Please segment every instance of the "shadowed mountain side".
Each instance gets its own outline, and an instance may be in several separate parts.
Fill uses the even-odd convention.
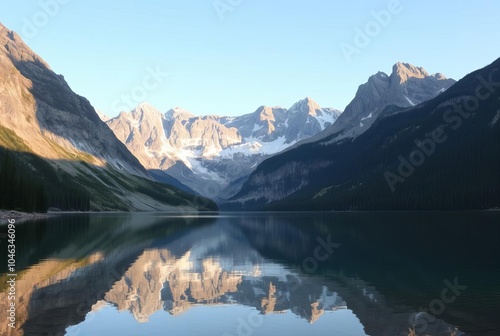
[[[215,204],[208,200],[152,181],[151,175],[117,138],[101,119],[87,100],[73,92],[62,76],[55,74],[46,63],[27,46],[17,34],[0,24],[0,146],[12,151],[27,153],[11,155],[11,161],[17,161],[7,167],[9,176],[16,175],[15,185],[5,175],[1,187],[5,186],[20,193],[24,192],[34,199],[28,201],[16,196],[17,202],[7,199],[1,202],[0,207],[30,211],[46,211],[47,203],[42,194],[46,194],[49,206],[67,210],[172,210],[178,206],[191,209],[216,209]],[[38,174],[42,181],[43,191],[34,177]],[[22,173],[15,173],[16,163]],[[5,160],[0,161],[0,167],[5,164]]]
[[[0,71],[3,90],[0,90],[0,119],[2,125],[16,132],[21,138],[30,143],[30,147],[37,155],[53,158],[61,158],[60,149],[50,145],[54,143],[69,153],[93,156],[98,161],[140,176],[149,177],[147,172],[138,161],[99,118],[95,110],[86,99],[74,93],[61,75],[55,74],[45,62],[29,48],[15,32],[9,30],[0,24]]]
[[[115,210],[128,211],[193,211],[218,210],[215,203],[203,197],[190,194],[170,186],[141,177],[118,171],[110,167],[105,168],[82,161],[44,159],[29,152],[8,150],[1,146],[2,139],[0,134],[0,196],[0,207],[10,209],[44,212],[50,207],[68,211],[86,211],[90,210],[101,211]]]
[[[153,178],[157,181],[165,184],[170,185],[189,194],[197,195],[199,194],[192,189],[182,183],[177,179],[168,174],[164,171],[163,170],[151,169],[153,170],[149,170],[149,172]]]
[[[261,163],[245,183],[239,194],[220,207],[224,209],[309,210],[427,210],[488,209],[500,206],[500,174],[498,168],[500,164],[500,89],[500,59],[483,68],[468,75],[435,98],[414,107],[387,106],[369,128],[357,136],[338,139],[338,134],[332,134],[314,142],[308,143],[273,157]]]

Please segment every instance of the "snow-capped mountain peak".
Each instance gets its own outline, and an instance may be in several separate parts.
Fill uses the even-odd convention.
[[[216,183],[218,192],[209,196],[215,199],[221,191],[229,185],[247,175],[261,162],[270,156],[278,153],[297,142],[317,134],[332,124],[340,114],[338,110],[320,107],[315,101],[308,97],[293,105],[289,110],[279,107],[262,106],[252,113],[234,117],[206,116],[197,116],[179,107],[173,108],[163,115],[155,108],[148,104],[141,104],[131,112],[123,114],[107,123],[119,139],[124,142],[147,168],[164,170],[191,188],[205,195],[205,185]]]

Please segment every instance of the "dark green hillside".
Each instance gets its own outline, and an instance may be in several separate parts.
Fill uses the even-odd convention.
[[[500,119],[500,59],[492,64],[467,76],[444,93],[432,100],[404,111],[396,107],[388,107],[381,118],[367,131],[353,140],[327,144],[328,139],[323,139],[319,142],[304,145],[267,160],[260,165],[254,174],[271,174],[289,162],[296,162],[313,167],[316,162],[328,162],[326,167],[312,169],[308,176],[309,184],[283,200],[268,204],[256,202],[245,204],[245,208],[262,208],[276,210],[396,210],[487,209],[500,206]],[[415,150],[421,150],[416,144],[425,141],[427,154],[416,154]],[[293,172],[284,177],[291,184],[297,178]],[[429,144],[429,139],[433,139],[433,132],[438,135],[439,143]],[[478,89],[481,97],[488,96],[485,100],[476,98]],[[248,192],[249,185],[244,185],[242,193]],[[470,114],[466,108],[467,102],[471,104]]]
[[[5,209],[32,212],[46,212],[49,207],[67,211],[112,210],[132,211],[132,206],[116,195],[125,196],[130,193],[147,196],[161,204],[167,204],[173,206],[190,206],[200,210],[217,211],[217,205],[212,201],[199,196],[192,195],[167,185],[131,175],[124,175],[110,168],[106,169],[95,167],[83,161],[70,163],[80,172],[76,177],[66,172],[56,168],[47,161],[31,153],[23,140],[16,136],[14,132],[0,126],[0,209]]]

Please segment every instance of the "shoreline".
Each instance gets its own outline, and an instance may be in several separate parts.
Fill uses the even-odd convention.
[[[11,210],[0,210],[0,225],[7,223],[7,219],[26,220],[33,219],[33,220],[49,218],[60,215],[81,214],[118,214],[147,213],[154,213],[155,211],[136,211],[131,212],[115,210],[105,211],[53,211],[45,213],[34,213]],[[235,211],[218,211],[217,214],[226,213],[297,213],[307,213],[312,211]],[[466,212],[500,212],[500,208],[491,208],[493,209],[475,210],[462,210]],[[335,213],[348,212],[400,212],[398,211],[334,211]],[[211,210],[206,212],[194,212],[189,214],[196,213],[200,215],[206,213],[213,213]],[[167,211],[166,213],[178,213],[175,211]],[[164,211],[157,211],[155,212],[165,213]],[[330,213],[330,211],[318,211],[323,212]],[[425,211],[415,211],[418,212],[427,212]]]
[[[16,221],[21,220],[30,220],[28,219],[34,220],[47,218],[52,216],[54,214],[50,213],[31,213],[12,210],[0,210],[0,225],[6,224],[9,219],[15,219]]]
[[[0,219],[4,219],[13,218],[17,219],[18,218],[31,218],[46,217],[51,215],[53,213],[31,213],[12,210],[0,210]]]

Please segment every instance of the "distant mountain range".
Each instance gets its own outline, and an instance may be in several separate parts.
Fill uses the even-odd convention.
[[[458,82],[441,74],[430,74],[422,68],[405,63],[395,64],[390,75],[379,72],[362,85],[344,112],[331,108],[322,108],[308,96],[289,108],[261,106],[255,112],[234,117],[208,115],[196,116],[181,108],[175,108],[163,113],[146,102],[111,119],[95,110],[87,100],[73,92],[62,76],[58,75],[13,32],[0,24],[0,208],[41,211],[50,207],[65,210],[217,210],[214,198],[224,209],[243,210],[409,210],[432,209],[485,209],[499,206],[499,124],[500,117],[498,61],[467,76]]]
[[[180,108],[175,108],[163,114],[147,103],[143,103],[131,112],[123,112],[117,117],[107,121],[108,125],[118,137],[140,161],[148,169],[155,170],[158,178],[162,176],[159,172],[163,171],[198,193],[212,198],[221,199],[234,193],[240,188],[243,181],[263,159],[276,154],[302,140],[317,134],[334,124],[341,112],[331,108],[322,108],[308,97],[295,104],[289,109],[261,106],[255,112],[237,117],[207,116],[196,116]]]
[[[26,45],[17,34],[0,24],[0,208],[43,211],[50,207],[66,210],[106,210],[113,209],[128,210],[217,209],[213,202],[155,182],[149,173],[101,120],[89,102],[72,91],[62,76],[54,73],[47,64]]]
[[[292,149],[266,160],[255,170],[244,184],[240,192],[222,206],[227,209],[314,210],[379,210],[484,209],[497,207],[500,203],[500,104],[500,59],[490,65],[467,76],[456,84],[440,75],[428,76],[423,69],[398,62],[390,76],[380,73],[370,78],[367,84],[360,86],[356,97],[333,126],[317,136],[295,145]]]
[[[309,97],[296,103],[289,109],[262,106],[253,113],[237,117],[207,116],[196,116],[180,108],[175,108],[164,114],[144,102],[131,112],[123,112],[117,117],[107,121],[108,125],[145,167],[154,170],[157,178],[166,177],[159,172],[165,172],[181,186],[185,185],[200,194],[214,198],[223,203],[243,204],[265,198],[264,204],[286,197],[305,186],[307,182],[300,178],[292,183],[282,179],[280,174],[261,181],[266,192],[252,186],[240,191],[244,183],[249,187],[248,177],[263,161],[285,151],[326,138],[333,142],[356,138],[368,130],[388,106],[411,107],[429,100],[443,93],[457,81],[440,74],[431,75],[421,68],[405,63],[396,63],[390,75],[380,72],[370,77],[366,84],[361,85],[354,99],[343,112],[330,108],[322,108]],[[313,160],[298,167],[295,160],[283,166],[286,171],[295,172],[302,170],[307,173],[311,168],[327,164]],[[261,178],[252,174],[251,178]]]

